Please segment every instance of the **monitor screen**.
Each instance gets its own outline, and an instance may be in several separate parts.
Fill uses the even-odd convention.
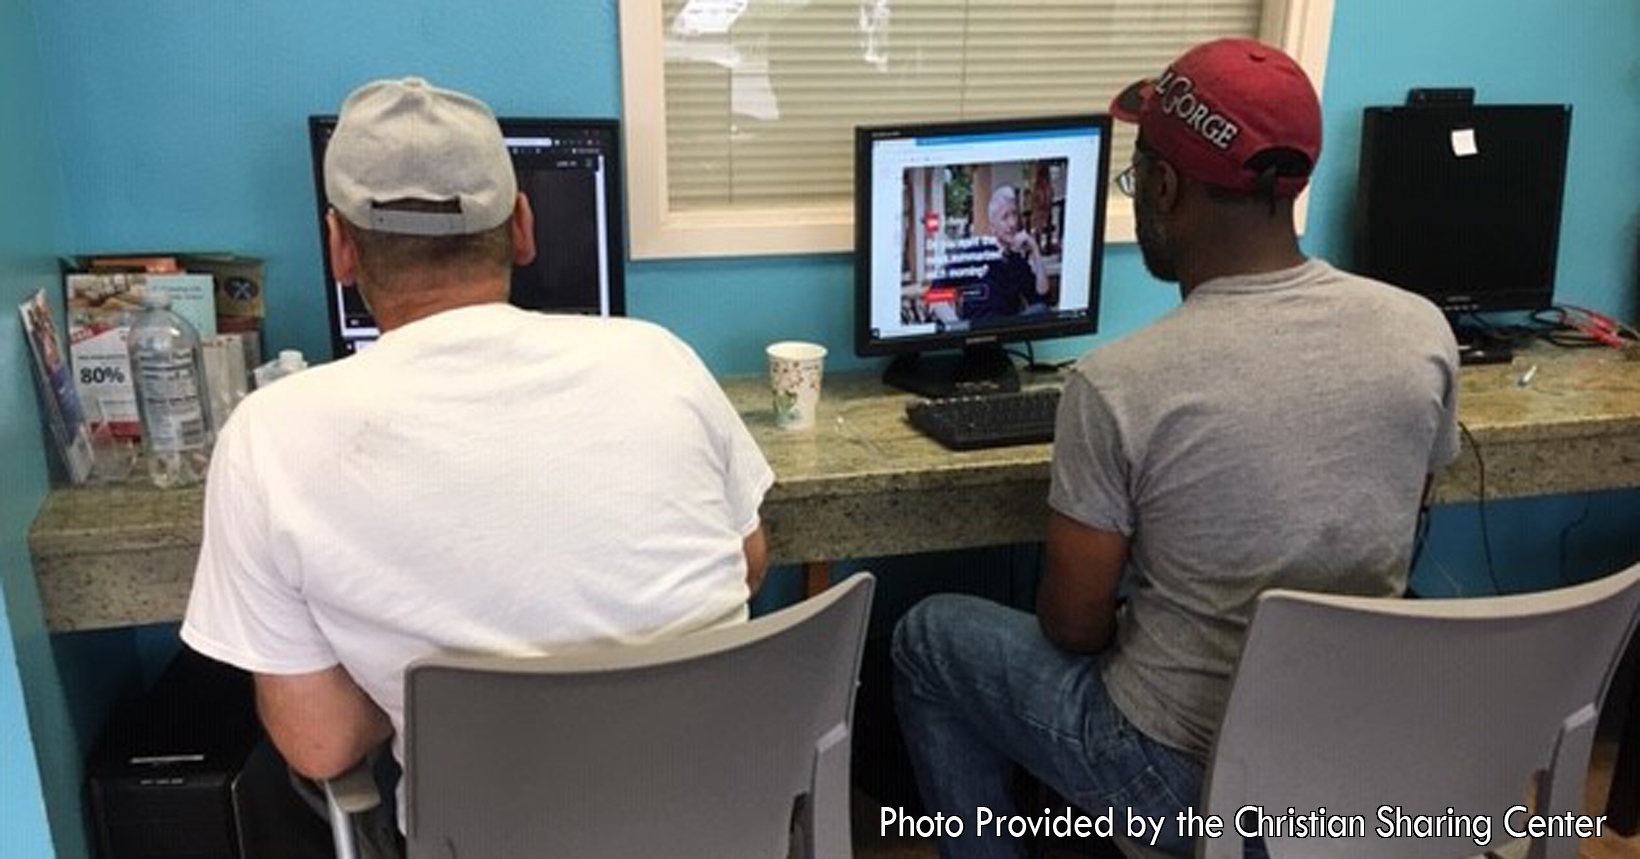
[[[1078,116],[858,128],[856,138],[856,352],[862,355],[902,354],[887,381],[931,395],[959,393],[962,381],[981,387],[1017,387],[998,344],[1008,341],[1093,333],[1097,324],[1109,164],[1110,118],[1103,115]],[[921,362],[926,372],[944,372],[916,353],[962,347],[971,366],[947,368],[959,377],[922,383],[903,377]],[[986,373],[1003,373],[1004,378],[982,378]]]
[[[529,200],[534,214],[537,255],[531,264],[513,269],[511,302],[523,308],[552,312],[610,316],[624,314],[623,251],[620,178],[619,123],[614,120],[500,118],[499,123],[517,172],[519,189]],[[325,294],[330,317],[333,357],[339,358],[370,345],[380,334],[356,287],[338,283],[332,274],[323,216],[329,207],[323,181],[324,151],[337,119],[333,116],[313,116],[309,125],[325,271]]]
[[[1424,295],[1450,314],[1495,310],[1535,310],[1552,306],[1571,113],[1566,105],[1486,105],[1458,104],[1366,108],[1364,113],[1358,191],[1356,268],[1364,274]]]

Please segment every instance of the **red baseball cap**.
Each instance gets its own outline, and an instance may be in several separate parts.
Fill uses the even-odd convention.
[[[1200,44],[1176,59],[1159,78],[1139,81],[1125,89],[1111,103],[1110,112],[1118,119],[1138,124],[1144,144],[1186,175],[1205,183],[1233,190],[1252,192],[1259,190],[1261,174],[1270,166],[1263,153],[1284,149],[1302,154],[1310,162],[1299,172],[1290,168],[1274,176],[1273,189],[1280,196],[1296,196],[1305,186],[1320,153],[1322,133],[1319,100],[1309,78],[1293,59],[1275,48],[1251,39],[1223,39]]]

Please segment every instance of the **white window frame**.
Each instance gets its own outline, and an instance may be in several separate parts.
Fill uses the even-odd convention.
[[[853,203],[673,212],[670,208],[667,186],[667,150],[664,95],[663,23],[656,0],[620,0],[619,8],[630,254],[633,259],[649,259],[849,252],[853,247]],[[1267,0],[1258,37],[1283,49],[1299,62],[1320,92],[1323,86],[1335,0]],[[1135,241],[1132,209],[1113,195],[1106,222],[1106,243]],[[1112,153],[1112,175],[1125,166],[1127,153]],[[1298,225],[1303,231],[1308,193],[1298,200]]]

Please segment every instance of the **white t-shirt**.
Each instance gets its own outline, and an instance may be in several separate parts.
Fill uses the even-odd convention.
[[[637,321],[542,315],[497,303],[447,311],[392,331],[359,355],[300,373],[256,392],[237,408],[216,446],[206,489],[204,538],[181,638],[205,655],[263,674],[309,673],[342,664],[403,735],[402,676],[407,662],[439,650],[539,656],[569,642],[640,642],[745,619],[747,594],[743,540],[759,525],[758,508],[774,474],[717,384],[688,346],[658,326]]]

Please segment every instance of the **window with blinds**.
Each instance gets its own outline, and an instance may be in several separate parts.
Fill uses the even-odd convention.
[[[853,138],[856,125],[1047,115],[1104,110],[1112,95],[1131,81],[1159,73],[1168,61],[1196,42],[1230,35],[1259,37],[1289,48],[1294,8],[1318,5],[1317,0],[660,0],[622,0],[623,61],[635,257],[731,252],[747,253],[847,249],[853,187]],[[664,241],[651,249],[644,233],[653,227],[695,237],[668,253]],[[809,225],[807,236],[754,247],[759,232],[790,234]],[[1123,126],[1112,151],[1118,166],[1131,148],[1131,129]],[[712,232],[747,232],[724,250],[709,239]]]

